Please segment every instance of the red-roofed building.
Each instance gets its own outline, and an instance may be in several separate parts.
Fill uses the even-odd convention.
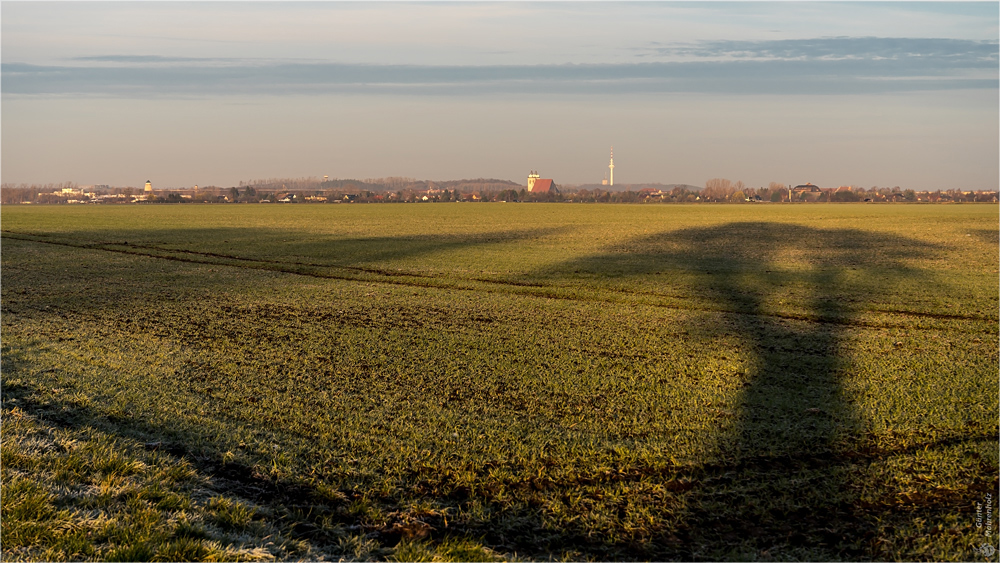
[[[528,177],[528,192],[535,193],[559,193],[557,188],[552,179],[544,179],[540,178],[536,171],[532,171]]]
[[[537,179],[530,190],[533,193],[547,193],[551,192],[554,193],[558,191],[555,186],[552,179]]]

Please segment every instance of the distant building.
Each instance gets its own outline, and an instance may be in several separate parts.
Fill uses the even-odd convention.
[[[149,193],[153,192],[153,188],[151,183],[148,179],[145,185],[144,192]]]
[[[822,195],[822,189],[808,182],[807,183],[790,188],[791,195],[790,199],[804,201],[817,201]]]
[[[535,193],[559,193],[557,188],[552,179],[542,179],[536,171],[532,171],[528,174],[527,185],[528,192]]]

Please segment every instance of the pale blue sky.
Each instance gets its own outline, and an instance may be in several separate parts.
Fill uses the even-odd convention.
[[[398,175],[432,179],[492,177],[521,181],[532,168],[562,183],[600,182],[606,169],[609,144],[616,145],[616,182],[703,183],[712,176],[759,186],[769,182],[898,186],[920,189],[995,189],[998,183],[998,25],[999,3],[814,2],[740,3],[368,3],[6,2],[2,3],[2,178],[4,182],[74,182],[140,186],[148,178],[157,186],[228,185],[255,178],[317,176],[360,178]]]

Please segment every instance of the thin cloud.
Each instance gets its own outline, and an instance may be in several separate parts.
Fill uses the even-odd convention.
[[[648,50],[660,55],[700,58],[724,58],[778,60],[899,59],[916,58],[926,61],[945,61],[962,64],[998,64],[998,43],[994,41],[978,41],[951,39],[856,37],[828,37],[807,39],[749,41],[711,41],[688,45],[661,46],[655,42]]]
[[[170,63],[190,63],[214,61],[220,60],[213,58],[181,57],[172,57],[152,55],[102,55],[98,56],[92,56],[74,57],[69,60],[73,61],[94,62],[126,63],[141,64]]]
[[[687,92],[769,94],[824,94],[998,88],[997,42],[948,40],[865,38],[822,38],[785,41],[731,41],[704,43],[695,48],[667,47],[672,52],[687,48],[685,61],[547,65],[381,65],[247,59],[220,59],[123,55],[82,56],[73,61],[98,64],[52,66],[11,63],[2,64],[3,94],[89,94],[119,96],[222,95],[237,93],[286,94],[364,93],[462,95],[521,93],[548,94],[613,94]]]

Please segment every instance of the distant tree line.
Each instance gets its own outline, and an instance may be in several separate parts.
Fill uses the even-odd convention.
[[[919,192],[894,186],[819,188],[810,184],[792,187],[776,182],[756,188],[722,178],[709,179],[702,188],[685,185],[640,184],[612,190],[592,185],[587,187],[563,186],[556,192],[528,192],[525,186],[512,181],[482,178],[444,181],[416,180],[405,177],[350,179],[285,178],[243,181],[237,186],[176,189],[159,189],[150,194],[134,187],[80,186],[72,182],[41,184],[0,184],[0,204],[121,203],[256,203],[264,202],[321,203],[414,203],[463,201],[625,203],[786,202],[801,203],[857,202],[997,202],[997,191],[965,191],[954,189]]]
[[[0,204],[37,203],[62,203],[66,197],[61,194],[64,189],[77,190],[78,186],[73,182],[66,182],[62,183],[36,184],[15,184],[3,183],[0,187]]]
[[[521,185],[507,180],[489,179],[482,178],[444,181],[418,180],[407,177],[395,177],[360,179],[322,179],[310,177],[311,178],[287,178],[241,181],[237,188],[251,187],[258,191],[319,191],[338,190],[351,193],[365,191],[379,192],[422,191],[437,189],[459,190],[464,192],[477,191],[497,191],[513,187],[517,187]]]

